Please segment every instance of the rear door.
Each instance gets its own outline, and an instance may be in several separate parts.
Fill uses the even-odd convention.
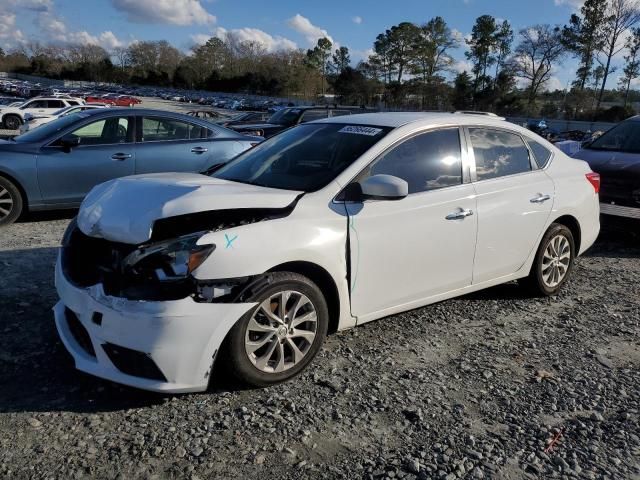
[[[60,204],[78,204],[94,186],[109,180],[133,174],[135,163],[135,150],[133,141],[134,119],[128,116],[115,116],[91,121],[70,133],[80,139],[80,145],[67,152],[62,146],[61,137],[41,149],[37,159],[38,181],[43,198],[47,203]]]
[[[182,120],[169,117],[153,116],[138,116],[138,135],[136,151],[136,163],[135,170],[136,174],[162,172],[201,172],[213,165],[228,160],[244,149],[240,142],[219,138],[219,132],[212,128],[206,128],[199,125]]]
[[[515,273],[523,266],[531,252],[536,248],[552,209],[555,190],[553,182],[544,170],[539,169],[521,136],[514,132],[500,129],[480,127],[471,127],[466,129],[471,150],[471,156],[474,160],[475,170],[472,174],[477,195],[478,225],[478,234],[473,277],[474,284],[495,279]]]

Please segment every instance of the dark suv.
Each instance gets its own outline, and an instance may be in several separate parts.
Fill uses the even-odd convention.
[[[268,138],[290,127],[295,125],[325,118],[359,113],[372,112],[373,110],[366,109],[359,107],[344,107],[314,106],[303,106],[301,107],[290,107],[282,109],[273,114],[265,123],[256,123],[237,125],[228,125],[229,128],[238,132],[252,135],[256,135]]]
[[[635,116],[621,123],[611,129],[576,153],[574,157],[588,162],[593,171],[601,174],[600,206],[602,214],[640,219],[640,116]]]

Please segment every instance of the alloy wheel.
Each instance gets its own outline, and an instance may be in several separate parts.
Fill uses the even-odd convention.
[[[542,278],[545,285],[549,288],[554,288],[560,284],[567,274],[571,260],[571,249],[569,241],[564,235],[555,235],[548,243],[545,249],[542,262]]]
[[[13,209],[14,204],[14,200],[11,194],[7,189],[0,186],[0,221],[1,221],[10,215]]]
[[[266,373],[278,373],[289,369],[300,363],[312,347],[317,332],[318,322],[316,310],[314,306],[307,296],[299,292],[291,290],[286,290],[274,294],[262,302],[248,322],[245,335],[245,351],[250,360],[257,369]]]

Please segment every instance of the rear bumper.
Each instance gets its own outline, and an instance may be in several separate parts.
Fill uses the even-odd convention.
[[[623,217],[627,218],[640,219],[640,208],[629,207],[625,206],[615,205],[607,203],[600,203],[600,212],[605,215],[609,215]]]
[[[172,393],[202,391],[207,389],[214,358],[229,330],[243,314],[252,308],[255,304],[203,304],[195,302],[190,298],[164,302],[132,301],[105,295],[101,285],[96,285],[89,288],[77,288],[63,276],[59,258],[56,267],[56,287],[61,300],[54,307],[55,322],[61,340],[74,359],[76,368],[92,375],[119,383],[147,390]],[[140,365],[123,366],[130,361],[137,361]],[[120,351],[119,358],[114,357],[114,347]],[[162,375],[153,375],[153,365]]]

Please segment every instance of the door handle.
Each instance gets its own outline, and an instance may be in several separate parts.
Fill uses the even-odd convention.
[[[192,153],[200,154],[204,153],[208,151],[208,149],[204,147],[199,147],[193,147],[191,150]]]
[[[123,161],[132,157],[132,155],[131,154],[123,153],[116,153],[111,156],[112,159],[115,160],[119,161]]]
[[[445,218],[448,220],[458,220],[463,219],[469,216],[473,215],[473,211],[469,209],[460,209],[459,211],[453,212],[446,216]]]
[[[551,196],[549,195],[543,195],[541,194],[536,197],[531,199],[530,200],[531,203],[543,203],[551,199]]]

